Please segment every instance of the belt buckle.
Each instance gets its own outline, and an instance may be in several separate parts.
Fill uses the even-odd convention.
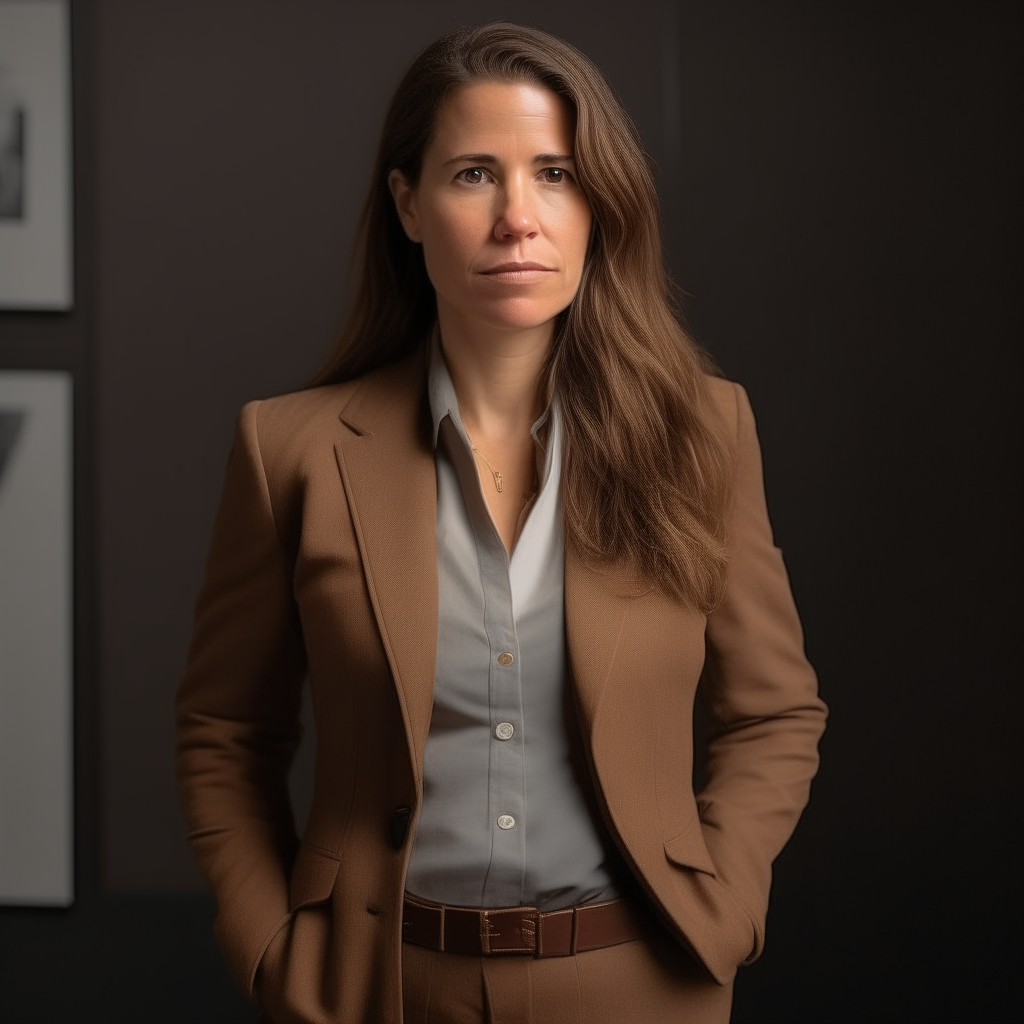
[[[537,937],[539,914],[537,908],[527,907],[480,911],[480,944],[483,955],[508,954],[535,954],[537,949]]]

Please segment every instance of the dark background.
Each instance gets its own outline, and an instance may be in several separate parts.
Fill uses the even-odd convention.
[[[211,907],[189,858],[173,787],[171,699],[183,662],[205,547],[235,415],[242,401],[299,387],[325,357],[344,314],[347,252],[385,104],[401,72],[422,45],[459,26],[502,15],[565,35],[600,63],[637,123],[658,169],[668,251],[694,334],[749,391],[760,422],[770,503],[832,719],[811,804],[777,871],[765,956],[738,978],[734,1023],[995,1022],[1011,1018],[1011,980],[1019,954],[1019,864],[1010,838],[1019,800],[1010,789],[1020,669],[1011,654],[1018,558],[1016,431],[1021,171],[1019,81],[1021,7],[1018,3],[638,2],[348,4],[307,0],[98,0],[73,3],[77,308],[69,314],[0,313],[0,367],[71,369],[76,378],[77,902],[70,910],[0,909],[0,1014],[6,1022],[252,1022],[255,1013],[232,989],[209,933]],[[296,794],[303,803],[309,751],[297,769]]]

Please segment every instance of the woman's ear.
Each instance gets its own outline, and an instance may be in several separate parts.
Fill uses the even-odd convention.
[[[393,198],[400,221],[405,232],[412,241],[418,243],[422,241],[419,231],[418,215],[416,210],[415,193],[402,172],[397,169],[392,169],[388,176],[388,186]]]

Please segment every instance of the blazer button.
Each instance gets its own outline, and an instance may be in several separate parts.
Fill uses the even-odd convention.
[[[403,846],[408,833],[411,815],[411,807],[403,805],[397,808],[390,817],[388,829],[390,843],[395,850],[400,850]]]

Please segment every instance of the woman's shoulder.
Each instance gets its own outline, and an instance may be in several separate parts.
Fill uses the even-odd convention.
[[[730,406],[734,409],[736,398],[736,390],[739,386],[734,382],[716,374],[704,373],[704,381],[709,393],[716,405],[721,408]]]
[[[307,388],[247,402],[242,410],[242,416],[254,419],[261,438],[278,434],[290,435],[336,421],[341,410],[347,402],[357,382],[349,381],[342,383]]]
[[[705,386],[713,407],[731,436],[735,439],[741,417],[749,406],[745,390],[739,384],[720,376],[705,373],[704,378]]]
[[[397,398],[425,380],[425,369],[421,353],[415,353],[349,380],[307,388],[249,402],[243,409],[243,416],[248,414],[254,418],[261,438],[276,435],[294,436],[298,433],[316,432],[325,429],[336,432],[339,422],[345,423],[366,415],[369,410],[382,408],[392,399]]]

